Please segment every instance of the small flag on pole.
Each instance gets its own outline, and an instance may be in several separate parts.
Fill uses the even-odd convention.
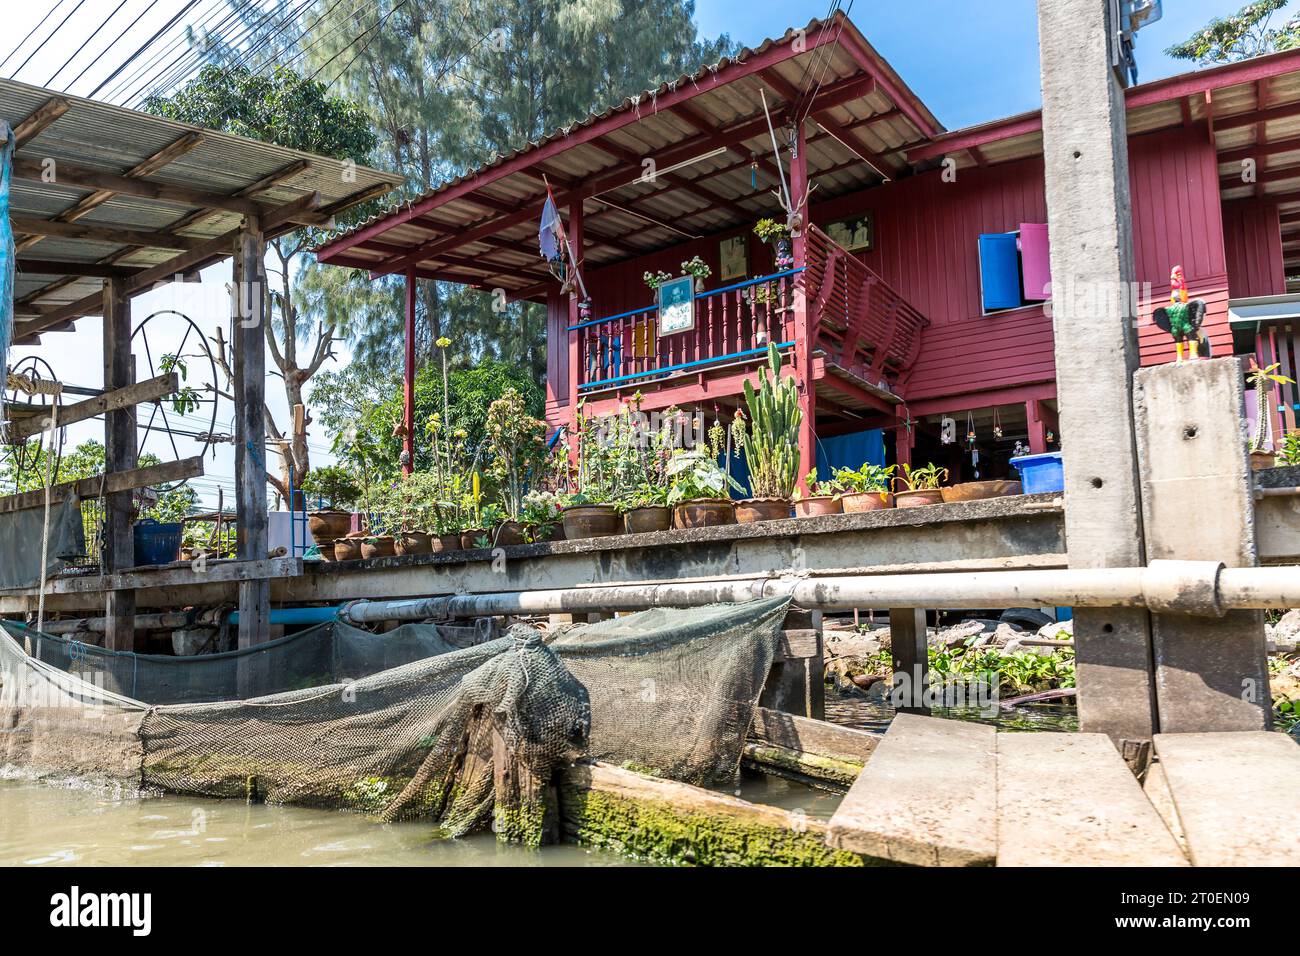
[[[562,259],[560,248],[562,224],[555,202],[548,188],[548,195],[542,212],[539,233],[539,246],[542,257],[549,262],[555,262]]]

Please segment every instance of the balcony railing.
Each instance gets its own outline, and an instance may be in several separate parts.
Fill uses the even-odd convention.
[[[770,340],[783,349],[793,346],[794,336],[792,301],[795,281],[803,269],[792,269],[695,294],[696,322],[693,330],[662,336],[658,335],[656,305],[588,321],[568,328],[578,333],[580,382],[579,389],[584,391],[632,385],[664,376],[686,373],[706,367],[753,360],[763,355]]]
[[[805,271],[799,280],[804,289],[809,309],[816,317],[816,347],[822,349],[830,361],[875,383],[888,379],[904,378],[919,354],[922,331],[930,322],[887,282],[815,226],[808,227]]]

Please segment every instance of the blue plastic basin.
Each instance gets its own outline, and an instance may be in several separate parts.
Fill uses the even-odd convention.
[[[153,519],[144,519],[136,523],[133,529],[136,566],[167,564],[178,560],[183,534],[183,525],[179,523],[160,523]]]
[[[1024,494],[1034,494],[1064,491],[1063,461],[1061,452],[1050,452],[1013,458],[1009,462],[1020,472]]]

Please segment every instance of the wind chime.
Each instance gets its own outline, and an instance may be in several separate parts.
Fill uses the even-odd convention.
[[[995,407],[993,410],[993,435],[996,440],[1001,440],[1003,437],[1003,430],[1000,418],[999,410]]]
[[[979,466],[980,457],[977,442],[977,436],[973,412],[968,411],[967,422],[966,444],[971,457],[973,476],[977,481],[980,477]]]

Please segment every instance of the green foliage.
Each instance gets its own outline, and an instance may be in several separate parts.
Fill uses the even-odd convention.
[[[858,469],[841,468],[834,470],[834,480],[846,491],[858,493],[875,492],[885,494],[891,489],[896,466],[880,466],[867,462]]]
[[[1272,52],[1290,49],[1300,44],[1300,17],[1292,17],[1280,28],[1271,27],[1271,22],[1274,14],[1288,5],[1289,0],[1255,0],[1229,16],[1214,19],[1187,39],[1166,49],[1165,53],[1172,58],[1193,61],[1202,66],[1232,62]]]
[[[524,497],[530,475],[539,474],[545,457],[545,423],[528,413],[526,401],[516,388],[508,387],[502,396],[490,404],[485,424],[487,475],[496,485],[501,504],[508,518],[519,521],[524,505]]]
[[[1277,452],[1276,463],[1280,466],[1291,466],[1300,465],[1300,431],[1290,433],[1283,437],[1280,447]]]
[[[762,242],[771,242],[781,239],[789,238],[790,234],[789,228],[785,223],[772,218],[761,218],[752,229],[754,233]]]
[[[315,508],[318,501],[322,502],[324,506],[345,510],[354,508],[360,495],[360,490],[350,469],[337,465],[331,465],[314,468],[302,482],[302,491],[306,494],[309,508]]]
[[[706,449],[697,447],[677,451],[667,464],[666,473],[673,484],[667,498],[668,503],[674,505],[695,500],[713,498],[729,498],[732,491],[744,491],[743,487],[722,469]]]
[[[749,471],[751,491],[755,497],[789,498],[794,491],[800,468],[799,432],[802,421],[802,411],[799,405],[797,385],[792,377],[780,377],[783,360],[774,343],[768,343],[768,366],[760,370],[760,384],[757,391],[747,379],[743,384],[748,417],[738,412],[732,424],[733,438],[738,449],[743,451]]]
[[[903,485],[907,491],[930,490],[938,489],[949,476],[948,470],[931,463],[914,469],[908,463],[902,464],[903,474],[894,477],[894,481]]]
[[[826,496],[837,497],[844,492],[845,488],[836,476],[824,481],[818,479],[818,472],[814,469],[805,476],[804,483],[809,490],[806,496],[797,488],[793,495],[797,500],[806,497],[817,497]]]

